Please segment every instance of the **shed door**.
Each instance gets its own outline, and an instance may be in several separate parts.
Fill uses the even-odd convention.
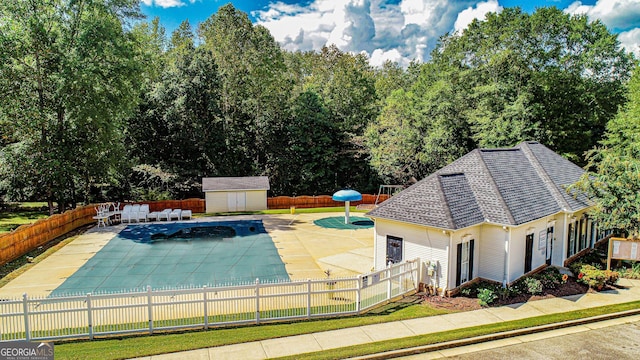
[[[229,192],[227,196],[228,202],[228,211],[242,211],[246,210],[246,193],[244,192]]]

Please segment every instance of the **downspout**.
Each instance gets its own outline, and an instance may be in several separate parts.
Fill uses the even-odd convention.
[[[453,233],[452,231],[449,231],[449,245],[447,248],[447,270],[445,287],[441,295],[442,296],[444,297],[448,290],[449,282],[450,284],[451,267],[450,265],[452,261],[451,256]]]
[[[509,244],[511,236],[511,228],[507,227],[508,226],[503,226],[503,229],[505,233],[504,246],[504,261],[503,268],[504,266],[503,283],[503,287],[506,287],[508,283],[509,277],[509,259],[510,261],[509,252]]]

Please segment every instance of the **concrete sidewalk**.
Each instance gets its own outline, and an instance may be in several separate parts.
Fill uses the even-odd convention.
[[[260,341],[145,357],[138,359],[155,360],[194,359],[265,359],[340,348],[419,335],[426,335],[461,328],[484,325],[538,316],[635,301],[640,299],[640,280],[619,279],[620,290],[576,295],[563,298],[556,298],[466,312],[457,313],[372,325]],[[479,350],[483,348],[481,344],[469,346],[466,351],[474,351],[474,346]],[[557,332],[576,332],[570,328],[553,330]]]

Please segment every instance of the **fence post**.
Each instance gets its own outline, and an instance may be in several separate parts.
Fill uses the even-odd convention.
[[[149,334],[153,334],[153,314],[152,299],[152,295],[151,286],[147,284],[147,292],[148,308],[149,328]]]
[[[312,297],[311,295],[312,287],[312,283],[311,279],[308,279],[307,282],[307,288],[308,292],[307,297],[307,319],[310,319],[311,317],[311,301]]]
[[[361,308],[361,298],[362,280],[362,276],[360,273],[357,278],[357,282],[356,299],[356,313],[359,314],[360,314]]]
[[[203,311],[204,319],[204,329],[207,330],[209,326],[208,317],[208,307],[207,300],[208,302],[207,295],[207,286],[203,286],[203,303],[204,307]]]
[[[23,296],[23,310],[24,314],[25,334],[25,338],[26,342],[31,340],[29,324],[29,316],[28,301],[28,297],[26,293],[24,293]]]
[[[392,265],[391,265],[386,268],[387,275],[387,300],[389,300],[391,299],[392,289],[392,278],[391,280],[392,273],[391,269]]]
[[[256,278],[255,284],[256,288],[255,290],[256,300],[256,324],[259,324],[260,322],[260,295],[259,297],[260,282],[259,278]]]
[[[92,319],[92,308],[91,297],[91,293],[87,293],[87,297],[86,301],[87,305],[88,327],[89,337],[90,340],[93,340],[94,336],[93,332]]]

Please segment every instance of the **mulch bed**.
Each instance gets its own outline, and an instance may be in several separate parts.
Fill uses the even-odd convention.
[[[589,289],[588,286],[576,282],[575,279],[570,277],[565,284],[560,285],[555,289],[545,289],[542,294],[537,295],[523,294],[505,299],[497,299],[489,306],[494,307],[539,300],[580,294],[584,294],[590,292],[595,292],[595,290]],[[423,294],[423,304],[438,309],[444,309],[454,311],[464,311],[477,310],[482,308],[479,303],[478,299],[459,295],[452,297],[428,296]],[[602,290],[610,290],[615,289],[614,287],[606,287]]]

